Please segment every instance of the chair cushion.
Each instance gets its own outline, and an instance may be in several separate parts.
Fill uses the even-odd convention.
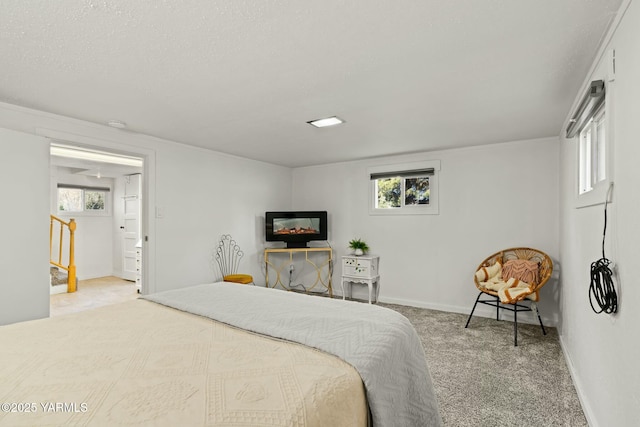
[[[539,264],[533,261],[522,259],[514,259],[506,261],[502,269],[502,279],[506,281],[511,278],[532,284],[539,284]]]
[[[223,281],[228,282],[239,283],[244,284],[248,284],[253,282],[253,279],[251,275],[245,274],[231,274],[233,275],[228,275],[223,277]]]

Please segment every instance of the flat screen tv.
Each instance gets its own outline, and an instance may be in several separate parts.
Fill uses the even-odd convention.
[[[287,248],[306,248],[309,241],[327,241],[327,211],[288,211],[286,212],[265,212],[265,240],[269,242],[276,241],[286,242]]]

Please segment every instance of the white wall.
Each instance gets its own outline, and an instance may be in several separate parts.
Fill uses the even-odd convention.
[[[263,215],[266,210],[287,209],[291,207],[291,169],[227,155],[126,131],[120,131],[105,126],[0,103],[0,128],[12,129],[23,133],[22,137],[28,139],[27,134],[55,134],[59,137],[85,145],[100,146],[111,150],[144,155],[147,161],[146,184],[152,185],[147,195],[150,205],[146,212],[149,241],[145,243],[145,253],[152,258],[144,267],[151,269],[146,276],[150,292],[182,287],[211,281],[220,276],[211,263],[213,250],[221,233],[231,233],[247,253],[242,265],[244,271],[253,274],[259,284],[262,277],[261,253],[264,246]],[[46,188],[41,214],[44,226],[41,256],[45,280],[42,296],[38,287],[29,288],[26,293],[39,301],[45,297],[48,304],[48,247],[49,173],[48,146],[46,142],[41,148],[47,154],[43,177],[23,181],[26,189],[42,185]],[[3,155],[0,159],[0,169],[13,171],[4,182],[13,182],[19,171],[31,171],[38,166],[39,159]],[[30,216],[18,216],[17,228],[37,229],[34,218]],[[46,311],[38,317],[25,309],[25,316],[7,315],[9,321],[46,316]],[[10,264],[18,262],[21,256],[13,251],[4,261]],[[163,208],[163,218],[155,218],[156,206]],[[21,312],[27,302],[18,302],[14,310]]]
[[[252,274],[257,284],[263,284],[262,252],[264,248],[264,212],[268,210],[287,209],[291,206],[291,174],[290,169],[226,155],[200,149],[190,149],[180,146],[170,146],[158,152],[157,194],[157,205],[162,209],[164,218],[157,220],[157,238],[156,243],[157,259],[167,263],[163,268],[162,278],[158,278],[158,291],[174,287],[206,282],[221,277],[213,262],[214,248],[220,235],[230,233],[245,253],[241,266],[241,272]]]
[[[608,220],[606,256],[616,264],[619,307],[616,315],[595,314],[589,305],[588,294],[590,264],[601,257],[602,232],[604,220],[603,205],[577,209],[573,206],[576,175],[576,142],[563,139],[561,143],[561,239],[562,283],[561,306],[563,320],[560,326],[561,340],[590,425],[595,426],[640,426],[640,376],[637,363],[640,358],[640,313],[638,306],[640,291],[638,284],[638,265],[640,234],[640,193],[637,188],[640,181],[640,143],[638,139],[638,119],[640,115],[640,5],[636,1],[631,3],[618,28],[606,49],[616,48],[616,79],[607,89],[608,105],[607,114],[612,113],[614,137],[613,143],[614,181],[613,203],[608,206]],[[594,65],[594,72],[588,76],[587,81],[606,77],[607,64],[599,59]]]
[[[50,180],[51,190],[51,204],[50,213],[57,216],[66,221],[71,218],[75,219],[77,226],[75,234],[75,262],[77,269],[77,280],[84,280],[112,275],[113,253],[113,239],[114,229],[113,213],[114,209],[113,196],[114,180],[110,178],[97,178],[89,176],[69,174],[64,168],[52,167]],[[57,183],[103,187],[108,187],[112,190],[107,194],[109,211],[102,215],[96,215],[79,213],[67,214],[57,212]],[[59,241],[59,231],[57,227],[54,232],[53,247],[53,254],[55,260],[58,255]],[[65,234],[63,253],[63,266],[68,264],[68,238]]]
[[[556,261],[558,256],[558,138],[497,144],[478,147],[381,158],[370,160],[293,169],[293,205],[295,209],[325,210],[329,212],[329,239],[337,253],[334,280],[339,289],[340,256],[348,253],[347,244],[351,238],[363,238],[369,245],[372,253],[380,255],[381,300],[457,312],[469,313],[477,294],[472,278],[478,264],[487,256],[501,249],[516,246],[534,247],[545,251]],[[441,160],[439,215],[406,215],[390,216],[368,215],[369,180],[366,167],[421,160]],[[544,319],[549,324],[557,323],[559,315],[557,307],[557,284],[555,278],[542,289],[540,309]],[[480,307],[476,313],[489,315],[489,308]]]
[[[0,128],[0,181],[2,185],[2,208],[0,212],[0,222],[2,229],[0,243],[0,269],[2,276],[0,283],[0,325],[49,316],[49,270],[48,266],[49,190],[49,154],[47,141],[43,138]]]

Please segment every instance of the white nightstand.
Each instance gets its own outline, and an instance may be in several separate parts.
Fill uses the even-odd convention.
[[[368,285],[369,295],[369,303],[372,304],[372,294],[375,285],[376,293],[375,301],[377,302],[377,296],[379,292],[379,256],[371,255],[364,255],[360,256],[350,255],[342,256],[342,278],[341,282],[343,295],[343,299],[346,299],[345,284],[349,284],[351,297],[352,291],[351,287],[353,283],[359,283]]]

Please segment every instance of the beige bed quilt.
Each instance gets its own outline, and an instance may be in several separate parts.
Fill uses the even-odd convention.
[[[93,425],[124,426],[148,425],[165,426],[367,426],[367,405],[361,378],[353,367],[336,357],[302,345],[260,336],[205,318],[143,300],[137,300],[80,313],[0,327],[0,404],[0,425],[17,426],[27,425],[50,426]]]

